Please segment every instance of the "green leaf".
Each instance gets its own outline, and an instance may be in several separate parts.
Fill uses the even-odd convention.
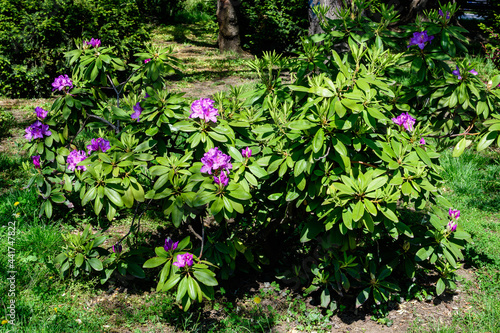
[[[432,246],[429,246],[419,249],[415,255],[415,260],[418,261],[422,261],[427,260],[434,251],[434,249]]]
[[[180,302],[186,293],[187,291],[187,276],[185,276],[180,282],[177,288],[177,293],[176,298],[177,302]]]
[[[312,220],[309,222],[307,222],[303,229],[301,231],[300,236],[301,234],[300,242],[303,243],[307,242],[313,239],[320,233],[325,230],[323,223],[317,220]]]
[[[179,281],[181,279],[181,275],[179,274],[173,274],[164,284],[162,288],[163,293],[164,292],[169,290],[175,286]]]
[[[187,291],[190,298],[194,300],[198,297],[197,289],[195,286],[196,281],[191,277],[189,275],[187,278]]]
[[[368,185],[366,189],[366,192],[370,192],[375,190],[381,187],[387,183],[388,179],[387,175],[382,177],[379,177],[371,181]]]
[[[83,264],[84,260],[84,255],[83,257],[82,253],[78,253],[75,259],[75,265],[77,268],[81,266]]]
[[[265,177],[268,175],[266,171],[261,167],[255,164],[251,164],[253,165],[248,166],[249,169],[256,177],[261,178]]]
[[[419,147],[415,147],[415,149],[418,155],[422,160],[424,163],[430,167],[432,167],[433,164],[432,164],[431,160],[427,154],[423,149]]]
[[[482,137],[477,146],[477,151],[481,151],[485,149],[491,145],[497,137],[498,136],[498,132],[490,132],[488,133]]]
[[[214,274],[212,272],[205,270],[195,270],[193,273],[194,276],[198,281],[207,286],[217,286],[218,284],[217,280],[215,278],[212,274]]]
[[[148,260],[143,264],[143,268],[153,268],[161,265],[165,263],[168,259],[169,258],[163,257],[154,257]]]
[[[444,282],[442,278],[439,278],[439,279],[436,284],[436,293],[438,296],[442,294],[444,292],[445,288],[446,287]]]
[[[145,278],[145,273],[143,269],[140,266],[133,262],[128,262],[127,271],[132,275],[138,278]]]
[[[97,271],[101,271],[103,269],[103,265],[102,263],[99,259],[95,258],[90,258],[92,259],[88,259],[87,261],[93,269]]]
[[[322,292],[320,298],[321,302],[321,306],[325,308],[328,306],[331,301],[330,293],[328,289],[329,288],[324,288]]]
[[[333,97],[334,95],[334,93],[327,89],[323,87],[318,86],[314,86],[314,87],[309,88],[308,92],[315,94],[322,97]]]
[[[123,202],[121,197],[118,192],[108,187],[104,187],[104,193],[109,200],[114,204],[119,207],[121,207],[123,206]]]
[[[369,297],[371,287],[367,287],[357,296],[356,301],[356,308],[359,308]]]
[[[324,136],[324,131],[321,127],[316,133],[313,140],[312,145],[313,143],[313,151],[316,153],[320,151],[323,146],[325,137]]]
[[[290,122],[288,125],[289,128],[293,130],[304,130],[309,129],[316,126],[315,124],[310,122],[306,120],[297,120]]]
[[[461,155],[464,151],[466,147],[466,138],[464,137],[457,143],[453,151],[452,155],[453,157],[457,157]]]
[[[352,218],[355,222],[359,221],[363,215],[364,213],[364,206],[362,201],[360,200],[358,200],[353,209]]]
[[[212,215],[216,215],[221,211],[224,206],[224,203],[221,197],[217,197],[213,202],[210,208],[210,211]]]

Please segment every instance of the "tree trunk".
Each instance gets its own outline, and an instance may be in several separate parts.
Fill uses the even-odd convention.
[[[218,41],[218,45],[220,52],[231,51],[238,52],[238,53],[242,52],[240,41],[238,20],[237,16],[236,7],[238,3],[237,0],[217,0],[217,17],[219,28]]]
[[[329,11],[327,12],[326,17],[331,19],[335,19],[339,18],[338,12],[343,6],[343,0],[309,0],[309,20],[310,24],[309,29],[309,35],[325,32],[321,28],[319,24],[319,19],[314,13],[312,9],[314,6],[321,5],[325,5],[329,7]],[[350,2],[349,0],[346,1]]]

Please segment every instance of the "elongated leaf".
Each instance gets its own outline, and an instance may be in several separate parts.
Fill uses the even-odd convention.
[[[165,263],[168,259],[169,258],[163,257],[154,257],[148,260],[143,264],[143,268],[153,268],[161,265]]]
[[[455,157],[457,157],[461,155],[464,151],[466,147],[466,138],[464,137],[458,142],[453,150],[452,156]]]
[[[105,187],[104,189],[104,193],[109,200],[114,204],[119,207],[121,207],[123,206],[123,202],[121,197],[118,192],[108,187]]]
[[[213,275],[207,273],[206,270],[195,270],[193,273],[194,276],[198,281],[207,286],[215,286],[219,284]]]
[[[103,265],[102,263],[99,259],[95,258],[90,258],[92,259],[88,259],[87,261],[93,269],[97,271],[101,271],[103,269]]]

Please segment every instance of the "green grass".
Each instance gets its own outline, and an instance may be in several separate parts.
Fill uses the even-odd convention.
[[[454,316],[452,326],[440,326],[436,325],[427,331],[444,333],[461,331],[462,332],[500,332],[500,234],[500,153],[497,151],[475,152],[467,149],[460,158],[453,158],[449,152],[444,153],[441,158],[441,163],[444,169],[443,175],[447,192],[446,196],[452,203],[455,209],[459,209],[461,213],[459,224],[472,235],[473,243],[468,245],[466,249],[466,266],[476,267],[475,276],[475,281],[467,281],[463,287],[471,307]],[[415,326],[409,330],[415,332],[422,332],[421,327]]]

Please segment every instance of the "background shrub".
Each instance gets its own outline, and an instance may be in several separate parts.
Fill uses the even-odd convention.
[[[0,0],[0,94],[15,97],[37,97],[49,95],[51,88],[50,83],[56,75],[69,70],[63,59],[62,53],[72,48],[73,40],[77,38],[89,39],[93,37],[101,39],[103,45],[110,45],[115,46],[119,54],[127,60],[134,50],[149,40],[149,35],[144,28],[144,21],[136,3],[123,0],[99,0],[95,1],[83,0],[73,1],[69,0],[49,1],[22,0],[15,3],[11,1]]]
[[[308,2],[304,0],[292,0],[288,1],[280,0],[275,1],[271,0],[250,0],[241,2],[240,11],[240,33],[242,38],[242,42],[245,48],[249,48],[253,52],[260,52],[268,50],[275,50],[278,52],[291,52],[298,44],[300,35],[307,33],[308,24]]]

